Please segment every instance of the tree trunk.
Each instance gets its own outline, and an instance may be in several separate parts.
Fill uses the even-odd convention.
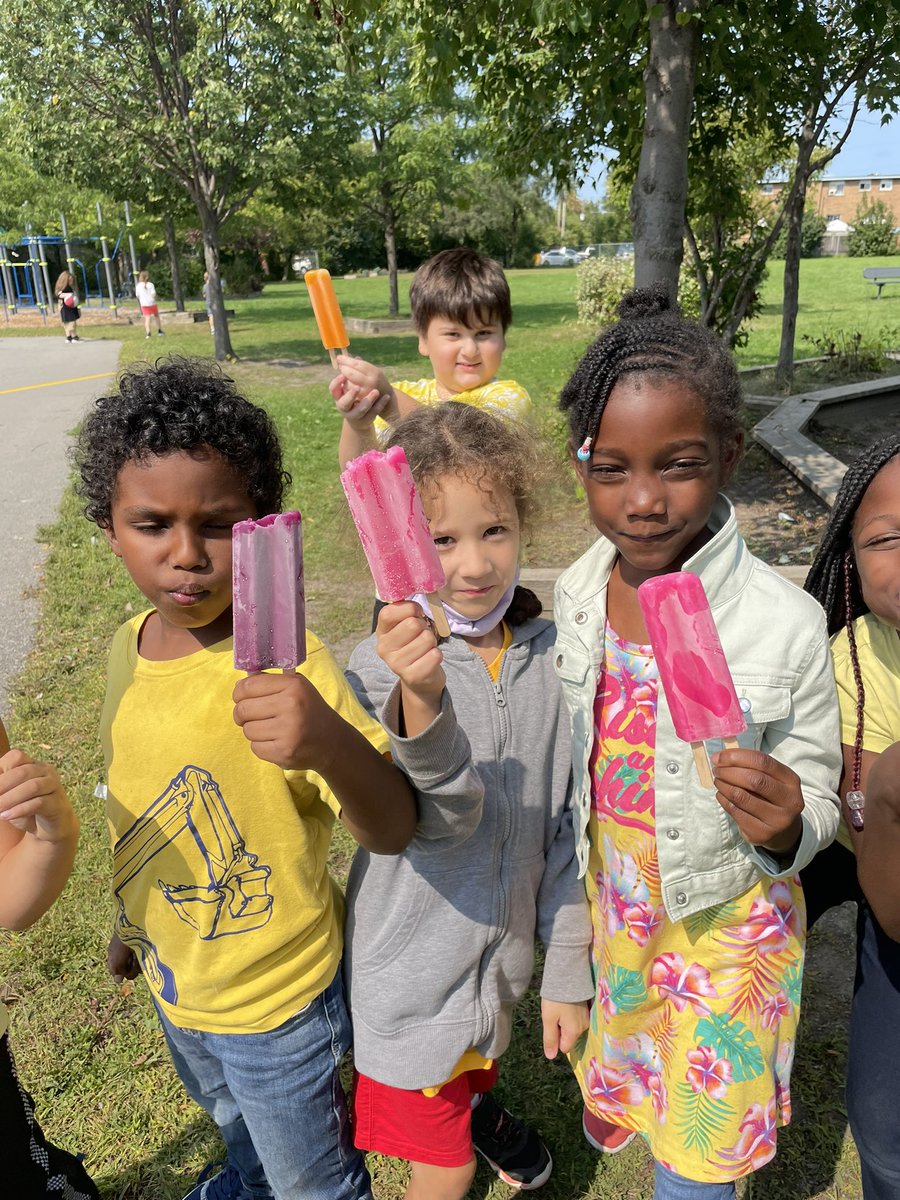
[[[394,211],[389,207],[385,216],[384,227],[385,248],[389,278],[389,315],[395,317],[399,315],[399,295]]]
[[[168,215],[163,219],[166,242],[170,266],[173,296],[175,303],[176,312],[185,312],[184,296],[180,276],[180,269],[175,236],[174,223]]]
[[[200,207],[206,269],[208,273],[208,297],[212,313],[214,328],[214,353],[217,361],[233,360],[235,356],[231,343],[221,283],[219,255],[219,233],[218,222],[212,210],[205,206]]]
[[[815,136],[811,121],[807,119],[798,144],[798,156],[794,179],[794,186],[785,209],[785,225],[787,230],[784,272],[781,341],[775,375],[776,386],[781,390],[787,390],[793,379],[795,338],[798,308],[800,259],[802,246],[802,223],[810,169],[810,162],[815,145]]]
[[[674,301],[677,293],[679,270],[683,254],[683,235],[688,184],[687,159],[695,74],[700,41],[700,23],[694,18],[702,0],[667,0],[662,17],[651,16],[649,57],[645,75],[645,117],[638,173],[630,200],[635,250],[635,286],[644,287],[662,281]],[[675,20],[676,12],[688,14],[692,18],[681,26]],[[654,0],[646,0],[649,13],[658,6]]]

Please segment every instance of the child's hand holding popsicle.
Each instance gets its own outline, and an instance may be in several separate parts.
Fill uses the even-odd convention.
[[[757,750],[740,748],[727,748],[712,756],[717,801],[735,822],[746,841],[777,856],[789,856],[799,841],[802,833],[801,815],[804,805],[800,781],[795,772],[769,755]]]
[[[384,372],[366,360],[342,353],[335,358],[339,372],[328,386],[338,410],[349,424],[357,429],[364,429],[370,426],[376,416],[381,416],[391,424],[400,418],[395,393]]]
[[[312,770],[327,776],[332,756],[344,753],[342,734],[344,722],[322,698],[316,688],[305,676],[295,673],[258,673],[239,680],[233,691],[235,721],[241,728],[255,755],[286,770]]]
[[[413,737],[428,727],[440,713],[441,699],[446,681],[442,665],[443,656],[438,644],[433,622],[425,617],[420,606],[411,600],[386,605],[379,614],[376,631],[378,655],[401,682],[404,732],[407,737]]]

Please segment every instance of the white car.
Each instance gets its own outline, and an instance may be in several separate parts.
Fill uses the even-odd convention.
[[[574,267],[580,260],[578,253],[573,250],[563,247],[552,249],[541,252],[539,259],[539,266],[545,267]]]

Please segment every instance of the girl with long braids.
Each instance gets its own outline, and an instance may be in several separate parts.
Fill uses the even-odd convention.
[[[742,450],[739,382],[733,361],[714,334],[674,312],[663,288],[631,292],[619,306],[620,319],[588,349],[562,394],[574,464],[600,539],[557,582],[555,662],[572,716],[575,830],[592,913],[595,994],[590,1027],[571,1057],[583,1093],[585,1135],[600,1151],[616,1151],[641,1132],[655,1160],[655,1200],[734,1200],[735,1180],[758,1169],[775,1155],[777,1128],[790,1120],[790,1074],[799,1007],[805,940],[804,904],[796,873],[834,836],[838,821],[838,711],[823,613],[812,600],[750,554],[737,529],[733,506],[722,493]],[[637,599],[637,587],[650,576],[689,571],[703,580],[747,724],[736,749],[711,742],[714,789],[702,786],[689,745],[677,738]]]
[[[811,908],[818,912],[845,899],[858,899],[856,979],[851,1014],[847,1096],[850,1125],[859,1151],[865,1200],[895,1200],[900,1194],[900,1147],[896,1126],[896,1097],[900,1060],[900,946],[900,887],[897,868],[900,863],[900,554],[900,436],[894,434],[870,446],[848,467],[805,587],[825,608],[840,702],[843,769],[840,790],[844,819],[837,842],[815,860],[802,876]]]

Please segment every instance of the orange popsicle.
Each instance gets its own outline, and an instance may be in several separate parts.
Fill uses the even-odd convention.
[[[323,268],[306,271],[305,277],[314,313],[324,348],[329,351],[333,364],[335,361],[335,351],[348,349],[349,341],[340,309],[335,293],[329,272]]]

